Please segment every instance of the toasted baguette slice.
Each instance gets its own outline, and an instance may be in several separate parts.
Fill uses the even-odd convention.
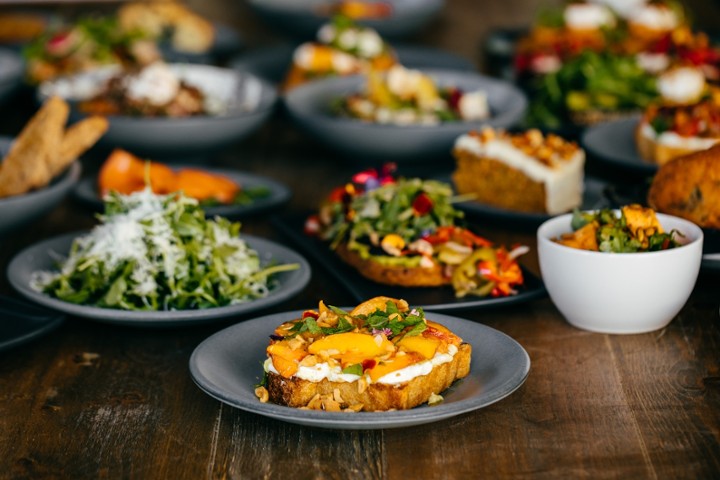
[[[635,130],[635,139],[638,152],[643,160],[659,165],[663,165],[676,158],[704,149],[696,147],[690,145],[686,146],[669,145],[658,142],[656,139],[643,134],[643,125],[641,122]]]
[[[397,265],[386,265],[371,259],[363,259],[358,253],[347,248],[347,244],[340,244],[335,250],[343,261],[355,268],[364,277],[381,284],[409,287],[433,287],[451,284],[451,278],[443,274],[443,267],[435,261],[433,267],[412,267]]]
[[[393,385],[374,383],[367,385],[360,382],[332,382],[325,379],[319,382],[313,382],[295,377],[287,378],[268,371],[267,386],[270,402],[293,407],[305,407],[318,396],[331,396],[340,404],[341,408],[351,408],[361,406],[363,411],[385,411],[393,409],[400,410],[412,408],[428,401],[432,394],[439,394],[448,388],[457,380],[467,376],[470,370],[471,352],[472,348],[468,343],[462,343],[451,362],[435,366],[428,375],[418,376],[403,384]]]
[[[709,228],[720,228],[720,163],[720,144],[708,149],[678,158],[662,166],[654,177],[648,193],[648,204],[657,211],[681,217],[691,221],[702,227]]]

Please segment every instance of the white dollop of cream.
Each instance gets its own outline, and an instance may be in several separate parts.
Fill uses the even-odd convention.
[[[358,36],[356,45],[359,55],[365,58],[374,58],[382,53],[384,43],[381,37],[375,30],[369,29],[362,30]]]
[[[650,73],[657,74],[667,69],[670,64],[670,57],[664,53],[657,53],[641,52],[636,55],[636,62],[642,69]]]
[[[387,72],[387,85],[389,90],[394,94],[402,98],[410,97],[417,92],[423,74],[418,70],[409,69],[405,68],[400,65],[395,65]]]
[[[146,101],[154,105],[165,105],[174,99],[177,95],[180,88],[180,82],[178,78],[166,64],[158,62],[151,65],[143,69],[135,76],[129,77],[127,81],[126,88],[128,97],[137,101]]]
[[[663,5],[658,5],[648,4],[634,10],[627,20],[631,23],[642,26],[652,30],[665,31],[671,31],[679,25],[679,19],[673,10]]]
[[[312,69],[312,64],[314,53],[314,46],[310,43],[304,43],[296,48],[293,54],[293,60],[294,64],[303,69],[308,70]]]
[[[567,27],[572,29],[581,30],[590,30],[605,27],[615,26],[615,18],[611,10],[603,5],[591,4],[569,4],[564,11],[564,20]]]
[[[706,83],[705,77],[703,73],[700,69],[689,67],[679,67],[671,70],[661,75],[657,81],[657,87],[660,94],[664,99],[671,102],[684,104],[696,101],[701,97],[705,89]]]
[[[627,19],[635,10],[647,4],[648,0],[590,0],[594,3],[604,5],[610,8],[620,16]]]
[[[317,37],[318,41],[325,44],[330,44],[334,40],[337,33],[335,27],[331,24],[325,24],[318,30]]]
[[[488,118],[489,114],[489,109],[487,95],[484,91],[480,91],[468,92],[461,96],[458,106],[459,111],[462,118],[469,121],[482,120]]]

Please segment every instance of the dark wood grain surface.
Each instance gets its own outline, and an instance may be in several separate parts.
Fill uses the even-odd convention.
[[[496,310],[463,312],[458,315],[493,327],[516,339],[528,352],[533,366],[522,388],[494,405],[441,422],[409,428],[368,431],[337,431],[299,426],[230,408],[203,393],[191,380],[187,363],[194,348],[209,335],[244,318],[186,328],[142,329],[107,325],[70,317],[56,332],[0,354],[0,478],[163,478],[182,479],[213,478],[343,479],[354,478],[422,479],[513,478],[718,478],[720,472],[720,329],[719,324],[720,274],[704,271],[687,305],[666,329],[648,334],[616,336],[581,331],[567,324],[548,298]],[[269,176],[290,186],[294,194],[287,210],[300,212],[314,208],[325,193],[360,168],[302,135],[280,114],[255,135],[211,159],[207,163]],[[469,0],[449,0],[441,18],[415,41],[446,48],[477,61],[481,39],[494,26],[524,26],[533,16],[540,1],[473,2]],[[59,233],[88,228],[96,222],[91,213],[69,198],[40,220],[0,239],[0,270],[20,248]],[[249,46],[276,40],[241,2],[193,2],[212,17],[242,28]],[[313,306],[320,299],[336,305],[349,304],[351,296],[315,262],[313,280],[299,296],[269,311],[276,312]],[[35,109],[30,91],[24,91],[0,108],[0,134],[14,135]],[[534,233],[494,224],[486,232],[499,242],[522,242],[535,247]],[[271,226],[269,215],[244,220],[243,231],[285,243],[286,239]],[[539,273],[535,248],[523,262],[530,270]],[[85,176],[94,174],[99,159],[84,159]],[[417,169],[420,174],[453,167],[447,163]],[[0,276],[0,292],[13,295],[4,275]],[[717,11],[717,3],[703,2],[704,12]]]

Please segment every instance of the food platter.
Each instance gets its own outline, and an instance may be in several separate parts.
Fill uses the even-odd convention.
[[[250,204],[214,205],[204,208],[205,212],[208,217],[220,216],[228,218],[240,218],[259,214],[283,205],[291,198],[291,191],[284,185],[269,178],[235,170],[195,166],[191,168],[200,168],[208,172],[225,176],[240,185],[242,189],[251,190],[261,188],[267,190],[268,195],[264,197],[255,199]],[[88,207],[96,211],[102,211],[104,205],[97,188],[97,179],[93,177],[85,177],[77,184],[73,192],[74,197]]]
[[[266,297],[251,301],[228,306],[195,310],[169,311],[131,311],[79,305],[59,300],[32,288],[30,284],[33,272],[53,269],[58,259],[69,251],[72,241],[84,232],[76,232],[41,241],[23,250],[12,259],[7,270],[8,279],[13,288],[26,298],[40,305],[75,316],[112,324],[143,327],[173,327],[205,323],[209,321],[244,315],[278,304],[292,297],[301,291],[310,280],[311,270],[307,261],[301,256],[288,248],[267,240],[247,235],[242,236],[249,246],[259,253],[263,265],[273,261],[280,263],[296,263],[300,265],[299,269],[278,274],[278,283]]]
[[[176,76],[213,97],[214,102],[224,106],[227,111],[217,115],[202,115],[178,118],[158,117],[140,117],[121,115],[108,116],[109,128],[98,144],[108,148],[123,147],[135,154],[156,158],[184,158],[207,155],[244,138],[259,128],[273,113],[277,97],[276,89],[266,81],[247,72],[239,72],[231,69],[197,64],[170,64],[170,68]],[[106,81],[118,72],[117,67],[106,67],[40,84],[38,96],[41,101],[53,95],[57,95],[69,101],[73,107],[70,116],[73,121],[87,116],[77,109],[77,102],[90,98],[101,91]]]
[[[456,208],[465,212],[468,217],[486,220],[514,226],[520,228],[535,229],[542,223],[552,217],[552,215],[541,213],[521,212],[500,208],[470,200],[455,203]],[[604,181],[591,177],[585,177],[583,198],[581,210],[591,210],[607,206],[608,202],[604,195],[607,185]],[[452,183],[450,176],[442,176],[437,179],[448,183]]]
[[[440,70],[426,70],[426,74],[440,87],[454,86],[465,92],[483,90],[487,95],[491,117],[480,121],[449,121],[434,125],[397,125],[374,123],[336,115],[331,110],[331,105],[347,95],[361,91],[366,81],[363,76],[336,77],[311,82],[293,89],[285,95],[285,105],[291,117],[303,129],[318,140],[349,157],[366,160],[404,162],[418,162],[442,159],[449,156],[453,143],[457,137],[469,131],[488,126],[496,128],[508,128],[518,123],[524,114],[527,104],[526,96],[510,83],[471,72]]]
[[[502,297],[472,297],[456,298],[451,287],[429,288],[408,288],[382,285],[366,279],[345,263],[323,242],[304,234],[303,227],[306,216],[291,214],[273,218],[274,225],[292,240],[294,244],[325,267],[326,271],[348,290],[356,301],[360,302],[376,296],[386,296],[405,299],[412,305],[435,311],[451,311],[468,309],[481,310],[520,304],[542,297],[546,294],[542,281],[524,268],[525,284],[519,288],[517,295]]]
[[[302,310],[270,315],[246,321],[227,328],[206,339],[194,350],[189,363],[191,376],[200,389],[215,399],[242,410],[288,422],[309,426],[338,429],[379,429],[404,427],[440,421],[488,406],[510,395],[524,383],[530,368],[530,359],[523,347],[510,337],[490,327],[459,318],[436,313],[428,313],[428,318],[447,327],[473,347],[470,374],[456,383],[443,393],[444,400],[441,404],[430,407],[426,405],[403,411],[350,413],[303,410],[267,403],[261,403],[254,394],[255,385],[260,382],[263,374],[262,367],[269,335],[278,324],[301,316]]]
[[[230,62],[230,67],[240,71],[246,71],[265,79],[270,82],[277,84],[282,82],[291,64],[296,46],[291,44],[261,47],[234,57]],[[394,45],[394,49],[401,64],[409,68],[420,69],[442,69],[466,71],[474,71],[475,67],[470,61],[463,57],[443,50],[423,46],[405,45]]]
[[[0,314],[2,318],[0,325],[0,352],[23,345],[51,332],[60,326],[66,318],[64,314],[35,305],[25,301],[5,296],[0,296]]]
[[[582,145],[593,161],[597,161],[600,165],[614,168],[630,174],[650,176],[656,172],[658,167],[642,159],[637,151],[634,133],[639,120],[637,116],[603,123],[590,127],[582,134],[581,141]]]

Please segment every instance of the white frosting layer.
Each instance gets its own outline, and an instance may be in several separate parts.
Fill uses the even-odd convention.
[[[429,374],[435,366],[451,362],[458,350],[455,345],[449,345],[447,353],[436,353],[432,359],[426,360],[389,373],[378,379],[376,383],[395,385],[401,384],[409,381],[416,377]],[[344,374],[339,366],[330,367],[329,363],[323,362],[310,367],[301,365],[294,376],[301,379],[313,382],[319,382],[325,379],[332,382],[353,382],[359,380],[362,376],[349,374]],[[278,373],[273,364],[271,358],[267,358],[264,364],[265,371],[271,372],[276,374]],[[371,379],[366,374],[366,378],[369,384]]]
[[[695,150],[704,150],[709,148],[716,144],[720,139],[698,137],[694,136],[689,137],[680,135],[675,132],[669,131],[665,131],[658,135],[652,127],[645,122],[641,127],[641,134],[645,137],[653,140],[661,145],[672,147],[685,148]]]
[[[640,8],[647,3],[648,0],[591,0],[592,3],[602,4],[607,6],[623,18],[628,18],[636,9]]]
[[[545,188],[547,213],[552,215],[566,212],[582,204],[585,153],[580,148],[569,160],[565,161],[558,159],[553,160],[554,166],[549,166],[529,156],[506,140],[498,139],[482,142],[474,136],[466,134],[461,136],[456,140],[455,148],[468,151],[476,155],[494,159],[520,171],[532,180],[543,184]]]

